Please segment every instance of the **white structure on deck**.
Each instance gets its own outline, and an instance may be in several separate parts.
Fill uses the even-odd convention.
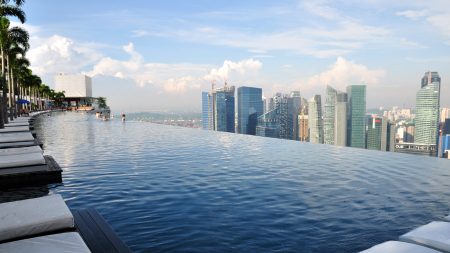
[[[91,77],[81,74],[66,74],[60,73],[54,77],[55,87],[55,91],[60,92],[65,91],[65,100],[66,106],[75,107],[92,106],[93,101],[92,90],[92,82]]]
[[[92,97],[92,82],[91,77],[81,74],[66,74],[60,73],[54,77],[55,87],[55,91],[60,92],[65,91],[65,97]]]

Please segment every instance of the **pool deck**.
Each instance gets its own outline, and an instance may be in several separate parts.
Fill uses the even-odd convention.
[[[0,204],[0,252],[112,252],[125,253],[132,252],[95,209],[77,210],[72,213],[60,195],[55,193],[42,197],[4,203]],[[43,114],[51,113],[49,110],[40,112],[31,113],[29,117],[20,117],[5,125],[5,129],[0,129],[0,190],[5,189],[47,184],[62,183],[62,169],[51,156],[43,155],[42,144],[37,140],[33,125],[36,117]]]

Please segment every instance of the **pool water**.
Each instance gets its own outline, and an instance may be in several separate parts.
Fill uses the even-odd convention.
[[[134,252],[356,252],[387,240],[396,239],[400,235],[416,227],[450,214],[450,161],[442,159],[314,144],[284,140],[183,128],[142,122],[100,121],[93,115],[69,112],[39,118],[35,124],[38,136],[44,144],[45,153],[53,156],[63,169],[63,185],[50,186],[52,191],[62,194],[71,209],[96,208]]]

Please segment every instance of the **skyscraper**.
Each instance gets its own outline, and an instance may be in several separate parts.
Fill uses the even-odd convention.
[[[336,113],[335,115],[336,104],[337,90],[328,85],[327,84],[326,91],[323,120],[324,124],[324,143],[327,144],[334,145],[335,143],[335,127]]]
[[[302,101],[300,113],[298,117],[298,132],[299,130],[298,136],[300,141],[309,141],[309,135],[308,116],[308,105],[307,101]]]
[[[237,89],[238,105],[238,122],[237,133],[255,135],[256,133],[257,118],[263,114],[262,88],[244,87],[240,87]]]
[[[292,139],[292,129],[291,116],[288,111],[288,100],[289,96],[285,95],[286,94],[277,93],[274,97],[270,99],[269,107],[269,111],[259,117],[258,118],[258,123],[256,129],[256,135],[261,136],[277,138],[288,139]]]
[[[375,116],[373,116],[368,119],[367,142],[367,149],[374,150],[381,150],[382,138],[382,130],[383,122],[382,118]],[[386,144],[386,141],[384,141],[384,144]]]
[[[415,130],[414,139],[416,143],[433,145],[437,145],[439,124],[440,92],[440,82],[441,80],[437,72],[426,72],[421,83],[421,88],[416,95],[416,107]]]
[[[346,146],[347,136],[347,93],[343,92],[338,92],[337,94],[335,108],[335,117],[334,131],[335,129],[334,138],[334,144],[338,146]]]
[[[320,95],[316,95],[308,101],[308,115],[309,123],[308,121],[309,129],[309,139],[311,143],[323,143],[323,123],[322,116],[321,101],[321,97]]]
[[[209,93],[207,92],[202,92],[202,128],[205,130],[209,130]]]
[[[298,138],[298,116],[300,112],[301,106],[301,100],[300,91],[292,91],[288,99],[289,103],[288,105],[288,109],[290,116],[291,129],[292,133],[291,135],[293,140],[297,140]]]
[[[348,121],[347,128],[347,145],[351,147],[362,148],[366,147],[365,139],[366,139],[365,133],[366,119],[365,113],[366,113],[366,85],[351,85],[347,87],[348,102],[347,121]]]
[[[215,112],[214,110],[215,118],[214,122],[216,126],[214,127],[216,131],[230,132],[235,133],[235,98],[234,100],[235,86],[227,86],[226,82],[224,87],[213,91],[214,101],[215,107],[214,105]]]

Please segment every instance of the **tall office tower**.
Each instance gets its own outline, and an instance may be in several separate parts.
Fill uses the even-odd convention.
[[[299,130],[298,136],[300,141],[309,141],[309,135],[308,116],[308,106],[307,102],[303,102],[305,103],[302,103],[300,113],[298,117],[298,132]]]
[[[202,92],[202,128],[205,130],[209,130],[209,93],[207,92]]]
[[[256,129],[256,135],[261,136],[277,138],[288,139],[292,139],[292,132],[291,125],[290,116],[288,112],[288,96],[280,93],[277,93],[274,97],[270,99],[271,103],[270,110],[266,113],[258,117],[258,123]]]
[[[238,121],[237,128],[237,132],[244,134],[255,135],[256,133],[257,118],[263,114],[262,88],[244,87],[240,87],[237,89],[238,105],[238,113],[237,117]]]
[[[367,149],[374,150],[381,150],[382,144],[382,133],[383,123],[387,123],[385,122],[387,121],[383,122],[383,119],[374,115],[368,119],[367,142]],[[386,145],[386,141],[384,141],[385,146]]]
[[[437,72],[426,72],[422,79],[421,88],[416,95],[416,107],[415,130],[414,138],[416,143],[432,145],[437,145],[439,121],[440,93],[440,82],[441,80]]]
[[[393,124],[386,118],[380,117],[373,115],[368,119],[367,130],[367,149],[375,150],[388,151],[393,151],[395,143],[395,130]]]
[[[227,86],[226,82],[224,87],[219,89],[215,89],[213,92],[214,99],[214,129],[217,131],[230,132],[235,133],[235,98],[234,100],[235,86]]]
[[[325,100],[323,120],[324,126],[324,143],[327,144],[334,145],[335,143],[335,131],[336,111],[337,90],[328,85],[327,84],[326,91],[326,95]]]
[[[334,112],[335,110],[335,115],[334,120],[335,118],[334,127],[334,144],[338,146],[346,146],[347,136],[347,94],[344,92],[337,92],[335,107]]]
[[[365,117],[366,109],[366,85],[351,85],[347,87],[348,102],[347,121],[348,121],[347,128],[347,145],[351,147],[361,148],[365,148],[366,146],[365,140],[366,138],[365,132],[366,128],[366,115]]]
[[[291,127],[290,127],[292,131],[291,135],[293,140],[298,140],[298,116],[300,112],[301,106],[301,100],[300,91],[292,91],[288,99],[289,103],[288,105],[288,109],[290,116]]]
[[[321,100],[321,96],[319,95],[315,95],[314,97],[309,100],[308,107],[308,111],[309,123],[308,121],[309,129],[309,138],[311,143],[323,143],[323,121],[322,117]]]

